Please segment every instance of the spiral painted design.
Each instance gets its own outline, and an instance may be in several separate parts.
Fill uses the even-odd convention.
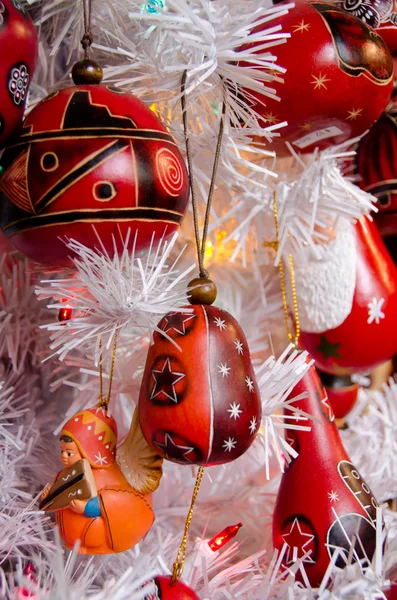
[[[172,196],[178,196],[179,192],[181,191],[184,184],[184,175],[180,161],[176,155],[171,150],[164,148],[157,153],[156,160],[156,164],[160,182],[166,193]]]

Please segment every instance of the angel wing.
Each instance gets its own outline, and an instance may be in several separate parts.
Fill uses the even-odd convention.
[[[121,446],[117,449],[116,460],[124,476],[132,487],[143,494],[146,495],[154,491],[158,488],[162,474],[162,467],[163,459],[149,446],[144,437],[140,427],[138,413],[136,408],[133,415],[129,432],[126,439]]]

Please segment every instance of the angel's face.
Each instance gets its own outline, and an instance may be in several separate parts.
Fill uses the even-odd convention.
[[[61,458],[61,462],[65,469],[69,468],[79,461],[82,457],[78,448],[75,442],[65,442],[64,440],[60,440]]]

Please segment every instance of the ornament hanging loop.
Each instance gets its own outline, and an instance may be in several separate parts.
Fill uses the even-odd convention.
[[[111,397],[113,379],[117,347],[117,339],[118,331],[116,330],[114,337],[114,342],[112,351],[111,364],[109,375],[109,384],[107,397],[105,398],[103,391],[103,365],[102,342],[101,338],[99,341],[99,349],[100,353],[99,360],[100,389],[99,394],[99,400],[96,407],[104,409],[106,413],[107,412]]]
[[[215,189],[215,182],[219,163],[222,144],[224,128],[224,122],[226,111],[226,103],[223,99],[223,105],[212,171],[210,186],[208,194],[202,236],[200,240],[200,235],[198,219],[197,203],[190,142],[187,129],[186,87],[187,73],[186,69],[182,75],[181,86],[181,100],[182,114],[189,179],[191,192],[193,215],[196,246],[199,271],[199,275],[201,279],[209,279],[209,273],[204,267],[205,250],[206,246],[213,194]]]
[[[185,559],[186,558],[187,544],[188,533],[192,519],[195,504],[203,478],[205,467],[199,467],[192,496],[191,503],[185,524],[184,533],[173,568],[171,584],[175,584],[182,575]]]
[[[81,40],[81,44],[84,51],[85,59],[89,58],[88,57],[88,51],[92,44],[93,40],[93,35],[91,30],[92,8],[92,0],[83,0],[83,7],[84,29],[84,34]]]
[[[288,255],[290,281],[294,313],[295,334],[291,333],[289,318],[284,270],[282,257],[279,258],[279,274],[284,315],[287,334],[289,340],[296,350],[299,350],[299,340],[301,331],[297,298],[293,257],[290,252]],[[263,243],[264,247],[270,247],[277,253],[279,249],[279,226],[278,221],[277,198],[276,192],[274,190],[273,197],[273,211],[275,223],[276,235],[276,240],[274,241]]]

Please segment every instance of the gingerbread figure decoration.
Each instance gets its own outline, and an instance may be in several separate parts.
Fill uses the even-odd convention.
[[[114,417],[108,414],[106,407],[99,406],[82,410],[66,422],[60,434],[60,447],[63,470],[58,473],[52,486],[44,491],[40,505],[41,509],[54,512],[61,536],[67,548],[72,548],[79,541],[79,554],[110,554],[127,550],[139,542],[150,529],[154,521],[151,494],[158,486],[162,473],[162,459],[151,450],[143,438],[138,422],[137,413],[133,416],[130,431],[124,443],[117,450],[117,426]]]

